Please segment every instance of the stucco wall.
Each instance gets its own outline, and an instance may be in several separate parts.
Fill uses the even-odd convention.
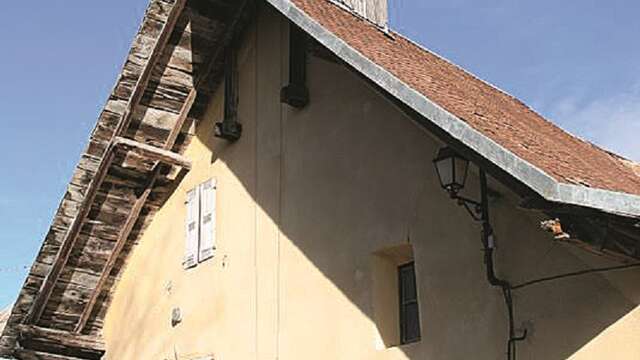
[[[439,189],[431,161],[441,144],[418,127],[343,65],[314,57],[309,59],[310,106],[299,112],[279,103],[279,89],[287,81],[287,24],[274,10],[263,9],[255,26],[248,32],[240,56],[240,119],[244,128],[243,138],[233,146],[212,137],[212,124],[222,118],[222,94],[218,94],[196,130],[197,136],[186,152],[195,166],[155,218],[132,255],[104,324],[108,359],[196,359],[207,354],[219,359],[504,359],[507,332],[506,313],[500,291],[490,287],[485,280],[478,226]],[[530,337],[519,346],[520,359],[640,359],[639,272],[595,275],[539,285],[515,293],[516,325],[529,329]],[[500,184],[490,183],[502,195],[492,201],[492,217],[499,242],[496,261],[499,275],[515,283],[535,278],[607,263],[554,242],[538,227],[539,215],[517,209],[518,199]],[[372,275],[375,252],[408,242],[413,246],[421,307],[422,341],[407,346],[386,346],[377,327]],[[184,243],[185,193],[212,176],[218,180],[217,256],[193,269],[184,270],[181,265]],[[172,307],[181,308],[184,322],[172,328],[170,318]],[[475,196],[476,173],[469,178],[469,196]]]

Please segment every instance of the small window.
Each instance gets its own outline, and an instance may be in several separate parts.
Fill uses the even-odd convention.
[[[420,326],[419,308],[416,284],[415,269],[414,262],[411,262],[398,267],[398,280],[399,296],[400,318],[400,341],[402,345],[419,341],[421,337]]]

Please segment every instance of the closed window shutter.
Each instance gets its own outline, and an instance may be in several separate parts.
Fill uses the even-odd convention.
[[[216,181],[213,179],[202,184],[200,188],[201,198],[200,227],[200,238],[199,261],[203,261],[213,257],[216,247]]]
[[[197,187],[187,193],[186,208],[187,206],[185,237],[185,252],[183,264],[185,269],[190,268],[197,265],[198,259],[199,230],[200,208],[200,191],[199,187]]]

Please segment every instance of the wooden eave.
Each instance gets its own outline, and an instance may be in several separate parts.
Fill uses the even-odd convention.
[[[47,235],[15,304],[6,327],[0,338],[0,355],[28,359],[99,359],[104,352],[101,334],[105,314],[114,287],[130,252],[152,217],[191,166],[190,160],[180,155],[193,137],[193,124],[201,115],[220,79],[224,49],[238,36],[252,14],[253,1],[213,0],[152,0],[133,43],[120,76],[91,135],[89,143],[79,162]]]

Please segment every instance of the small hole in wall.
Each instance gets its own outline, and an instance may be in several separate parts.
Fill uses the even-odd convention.
[[[176,307],[172,309],[171,316],[171,326],[174,327],[175,327],[182,322],[182,313],[180,308],[178,307]]]

